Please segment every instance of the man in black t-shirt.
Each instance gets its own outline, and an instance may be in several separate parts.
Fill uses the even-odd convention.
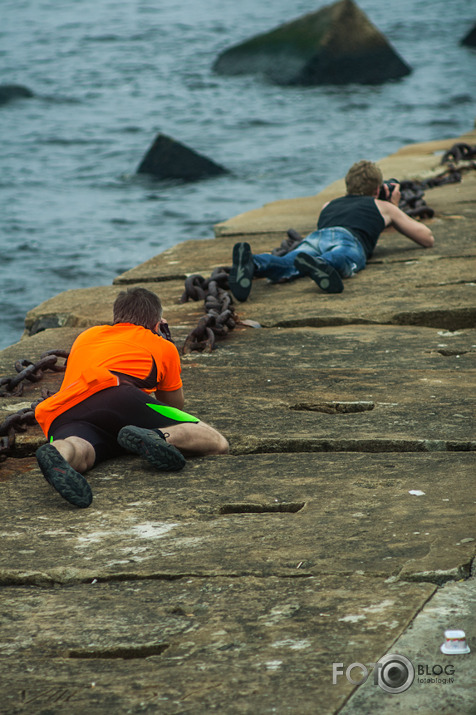
[[[237,300],[245,302],[250,292],[253,277],[265,277],[274,283],[305,276],[311,277],[320,289],[328,293],[339,293],[343,291],[342,278],[348,278],[364,268],[373,251],[381,233],[387,226],[393,226],[401,233],[426,248],[434,246],[434,236],[428,227],[405,214],[398,206],[401,197],[398,182],[385,186],[380,168],[371,162],[363,160],[351,166],[345,178],[347,194],[325,204],[319,216],[317,229],[304,238],[295,249],[281,256],[270,254],[252,254],[249,244],[244,242],[235,244],[233,251],[233,263],[229,279],[230,290]],[[379,199],[380,191],[386,191],[386,199]]]

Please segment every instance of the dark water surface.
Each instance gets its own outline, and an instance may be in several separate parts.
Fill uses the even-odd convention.
[[[360,0],[359,5],[414,71],[407,78],[381,86],[285,88],[268,85],[260,77],[218,77],[210,69],[218,53],[231,45],[329,3],[298,0],[291,7],[288,1],[172,0],[0,0],[0,82],[28,86],[36,95],[0,106],[1,201],[0,306],[2,321],[0,349],[20,339],[25,312],[55,294],[70,289],[110,284],[115,276],[183,240],[213,237],[213,224],[271,201],[314,194],[344,174],[350,164],[362,158],[376,160],[409,143],[457,136],[471,129],[475,119],[476,52],[459,44],[476,20],[474,0],[408,0]],[[190,184],[163,184],[135,174],[139,162],[160,130],[230,169],[230,175]]]

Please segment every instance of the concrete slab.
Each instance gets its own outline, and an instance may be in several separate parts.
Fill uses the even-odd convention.
[[[402,255],[397,246],[393,247],[393,259],[390,267],[384,258],[377,263],[378,253],[373,264],[353,278],[344,282],[344,292],[336,295],[326,294],[319,290],[309,278],[303,278],[286,284],[270,284],[266,279],[255,279],[248,300],[236,307],[240,316],[260,322],[265,327],[303,325],[340,325],[350,323],[417,324],[452,329],[476,325],[476,315],[474,311],[476,286],[475,277],[475,263],[469,255],[449,258],[405,244],[401,247]],[[281,307],[277,312],[276,303]]]
[[[339,713],[343,715],[384,712],[389,715],[406,715],[412,713],[423,715],[474,715],[476,708],[474,701],[474,681],[476,650],[476,578],[460,583],[449,583],[439,590],[416,617],[405,633],[392,645],[390,654],[401,654],[408,658],[413,665],[415,677],[410,688],[398,694],[391,694],[373,685],[373,677],[359,687]],[[440,647],[445,641],[445,630],[464,630],[471,652],[467,654],[448,655],[441,652]],[[358,671],[354,675],[355,680],[358,676]]]
[[[201,274],[204,278],[208,278],[215,268],[232,265],[232,250],[235,242],[234,238],[219,240],[213,239],[191,240],[185,241],[155,256],[143,263],[128,270],[114,279],[114,285],[120,285],[138,282],[152,282],[168,280],[178,280],[182,282],[182,292],[183,290],[183,282],[188,275],[195,274]],[[281,233],[275,231],[272,237],[268,236],[267,241],[274,240],[277,247],[282,241]],[[268,244],[266,241],[263,246],[263,251]]]
[[[25,331],[27,337],[47,329],[72,328],[79,328],[83,330],[94,325],[112,323],[113,317],[113,305],[118,293],[125,289],[124,285],[105,286],[67,291],[44,302],[29,311],[25,318]],[[193,328],[204,313],[203,303],[191,302],[184,304],[179,303],[183,290],[183,283],[178,281],[167,281],[143,284],[138,282],[134,285],[141,285],[158,294],[162,303],[164,316],[177,331],[183,322],[188,333]]]
[[[213,353],[194,353],[182,358],[184,387],[188,409],[224,432],[231,442],[233,453],[269,451],[421,451],[474,449],[475,416],[472,389],[476,382],[476,330],[449,331],[409,326],[363,326],[270,329],[236,328]],[[0,418],[4,419],[41,398],[43,389],[58,390],[63,373],[46,373],[41,382],[25,384],[22,396],[6,396],[0,400]],[[17,343],[34,361],[57,335],[51,329]],[[17,435],[16,444],[22,455],[32,454],[44,438],[37,426]],[[12,366],[16,345],[4,351],[3,362]],[[62,337],[68,347],[77,333],[73,331]]]
[[[427,449],[449,448],[436,442],[463,441],[473,450],[475,419],[472,391],[476,381],[474,366],[476,331],[443,331],[409,326],[405,327],[348,326],[344,328],[237,330],[210,356],[194,354],[183,359],[184,388],[190,410],[225,432],[231,441],[232,451],[294,451],[327,449],[318,440],[327,441],[328,449],[344,449],[345,441],[362,441],[364,450],[381,449],[417,449],[416,440],[434,441]]]
[[[410,247],[405,260],[393,262],[391,272],[385,263],[377,263],[346,283],[344,292],[337,295],[323,294],[310,279],[304,278],[289,283],[274,285],[263,279],[254,279],[252,292],[246,303],[235,303],[235,309],[241,318],[257,321],[264,327],[280,326],[285,327],[301,326],[342,325],[354,323],[401,324],[424,325],[455,330],[476,325],[476,284],[473,263],[465,257],[436,261],[434,254],[427,254]],[[26,332],[31,335],[46,327],[87,327],[112,321],[112,305],[122,285],[76,290],[52,298],[29,311],[25,320]],[[203,301],[179,304],[185,285],[177,280],[142,284],[159,295],[164,305],[164,315],[174,330],[185,328],[189,333],[204,313]],[[205,276],[211,276],[211,269]],[[276,303],[281,306],[276,311]]]
[[[9,713],[38,712],[106,713],[156,712],[165,713],[253,712],[266,713],[316,713],[334,713],[354,688],[343,679],[332,686],[332,664],[335,658],[350,660],[357,649],[361,659],[372,660],[386,650],[434,591],[433,585],[396,583],[354,575],[345,578],[326,576],[318,578],[197,578],[114,583],[97,583],[60,589],[3,588],[0,594],[1,608],[14,616],[3,630],[0,657],[2,668],[1,700]]]
[[[4,498],[0,506],[0,523],[13,525],[1,532],[0,585],[67,583],[111,577],[155,578],[161,575],[279,575],[290,576],[358,573],[439,583],[469,575],[471,560],[476,553],[475,504],[472,493],[475,453],[394,454],[295,454],[249,455],[190,460],[182,472],[175,474],[158,473],[133,456],[99,465],[88,477],[94,493],[93,505],[85,511],[72,507],[51,489],[37,468],[9,479],[2,484]]]

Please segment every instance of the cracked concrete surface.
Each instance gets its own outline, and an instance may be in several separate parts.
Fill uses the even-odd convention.
[[[241,319],[262,327],[239,324],[212,354],[191,353],[181,359],[187,408],[222,431],[231,440],[230,456],[189,460],[182,473],[157,473],[134,456],[103,463],[89,474],[95,500],[88,510],[76,510],[61,499],[42,478],[33,455],[44,439],[37,426],[17,435],[14,453],[0,465],[0,522],[1,694],[5,713],[311,713],[443,713],[447,715],[474,713],[476,502],[474,404],[476,337],[475,172],[467,171],[462,182],[427,191],[427,201],[434,209],[435,248],[426,252],[391,232],[383,238],[368,268],[345,284],[344,294],[327,297],[305,279],[277,286],[256,279],[248,302],[235,306]],[[174,338],[179,346],[204,312],[201,303],[179,304],[184,278],[193,271],[208,276],[215,267],[230,264],[233,242],[247,239],[258,252],[278,246],[290,226],[303,233],[313,228],[320,205],[343,190],[338,181],[316,197],[276,202],[218,225],[215,239],[185,242],[118,276],[113,285],[67,292],[33,309],[26,317],[24,339],[0,353],[0,374],[11,375],[15,359],[36,359],[49,348],[68,349],[83,327],[110,321],[113,298],[126,284],[143,284],[160,294]],[[386,174],[410,179],[436,171],[440,152],[456,143],[451,139],[405,148],[380,162]],[[409,658],[416,676],[408,690],[389,693],[374,683],[374,662],[397,653]],[[22,395],[0,398],[0,420],[40,398],[42,388],[57,390],[62,376],[47,372],[40,383],[26,384]],[[455,657],[439,652],[446,628],[466,630],[472,653]],[[369,679],[359,684],[358,668],[351,671],[353,683],[344,674],[353,663],[368,667]],[[459,139],[475,144],[475,131]]]

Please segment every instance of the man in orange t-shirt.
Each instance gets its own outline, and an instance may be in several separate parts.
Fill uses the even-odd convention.
[[[69,502],[81,507],[88,507],[92,501],[91,488],[82,473],[101,461],[128,452],[140,454],[158,469],[179,470],[185,465],[184,455],[207,455],[228,453],[228,442],[219,432],[197,418],[182,411],[184,404],[179,353],[175,345],[159,333],[163,309],[157,295],[143,288],[133,288],[119,294],[114,304],[114,324],[94,327],[83,332],[73,344],[60,390],[37,405],[35,416],[49,442],[38,449],[36,455],[41,471],[49,483]]]

